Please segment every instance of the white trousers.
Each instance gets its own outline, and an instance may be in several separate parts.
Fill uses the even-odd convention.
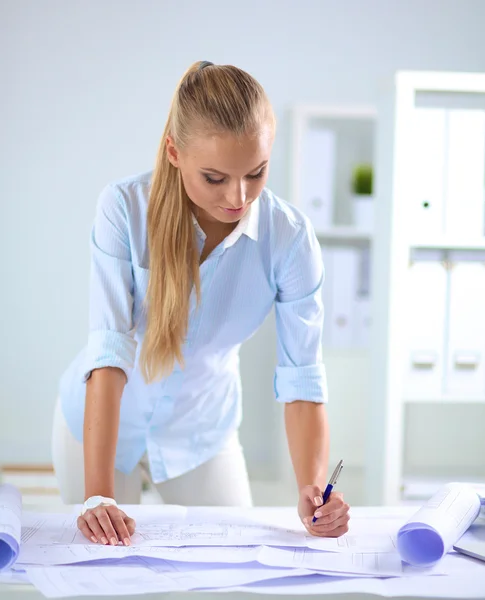
[[[236,506],[247,507],[252,505],[252,499],[243,451],[236,431],[229,439],[219,454],[198,467],[180,476],[154,485],[161,496],[164,503],[191,506]],[[67,504],[84,503],[84,464],[82,443],[75,439],[68,427],[58,399],[55,411],[52,440],[52,460],[62,499]],[[119,504],[140,504],[143,471],[151,479],[146,455],[129,475],[115,469],[115,498]]]

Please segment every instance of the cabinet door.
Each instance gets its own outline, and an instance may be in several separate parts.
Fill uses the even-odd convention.
[[[440,260],[414,262],[410,267],[407,276],[405,321],[405,360],[403,390],[405,399],[439,399],[442,394],[442,387],[444,352],[444,335],[446,315],[447,270]]]
[[[433,234],[439,235],[443,233],[443,214],[446,146],[446,113],[444,109],[432,109],[418,108],[414,110],[410,125],[412,133],[411,171],[410,176],[413,182],[411,189],[410,206],[410,235],[414,238],[421,239],[424,235],[425,239]]]
[[[474,261],[453,262],[450,273],[449,334],[449,339],[447,357],[447,373],[445,385],[445,393],[456,397],[485,397],[485,264],[474,259]]]
[[[480,110],[449,110],[447,124],[447,142],[446,197],[445,212],[446,222],[446,233],[459,237],[476,238],[483,236],[484,232],[484,193],[485,171],[485,112]]]

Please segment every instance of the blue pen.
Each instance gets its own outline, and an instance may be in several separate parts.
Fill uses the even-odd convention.
[[[343,468],[343,460],[340,460],[332,475],[326,488],[322,496],[323,503],[322,506],[326,503],[329,498],[334,486],[336,485],[339,476]],[[316,522],[317,518],[314,516],[312,520],[312,524]]]

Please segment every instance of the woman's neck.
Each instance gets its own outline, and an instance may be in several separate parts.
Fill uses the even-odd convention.
[[[221,241],[231,233],[237,226],[238,222],[232,223],[224,223],[211,217],[194,205],[192,209],[195,216],[200,227],[207,237],[209,239],[218,239]]]

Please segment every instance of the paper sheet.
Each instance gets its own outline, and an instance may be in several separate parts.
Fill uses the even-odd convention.
[[[350,532],[338,538],[314,538],[308,542],[308,547],[312,549],[330,552],[341,553],[350,553],[357,552],[362,553],[391,552],[396,551],[396,535],[389,533],[365,533],[355,534]]]
[[[181,525],[177,524],[153,523],[153,524],[138,528],[132,539],[133,545],[142,546],[181,546],[185,545],[204,546],[220,546],[260,545],[291,546],[306,546],[306,537],[300,533],[282,528],[257,525],[253,526],[224,523],[190,524]]]
[[[397,540],[398,549],[403,559],[413,565],[427,565],[432,564],[440,560],[471,525],[480,512],[480,499],[473,488],[458,484],[449,484],[440,490],[399,530]]]
[[[303,570],[277,569],[251,563],[243,568],[202,564],[158,562],[154,563],[139,558],[140,567],[132,563],[129,568],[113,565],[93,566],[29,567],[25,571],[30,580],[45,596],[53,598],[87,595],[123,595],[187,590],[214,587],[225,587],[242,585],[267,579],[279,578],[286,575],[291,576],[304,575],[309,572]]]
[[[244,517],[232,522],[227,518],[223,518],[215,511],[210,512],[193,509],[190,515],[181,516],[178,512],[154,510],[136,516],[136,531],[132,538],[132,545],[141,547],[164,546],[168,547],[187,546],[252,546],[256,545],[295,546],[305,547],[311,536],[301,530],[289,529],[282,526],[259,523]],[[58,544],[71,545],[85,545],[89,542],[77,528],[77,515],[30,513],[25,515],[22,530],[22,541],[25,546]],[[173,509],[178,507],[167,507]]]
[[[215,547],[193,546],[181,547],[141,547],[107,546],[92,544],[90,545],[45,545],[22,547],[16,564],[21,565],[26,564],[47,566],[79,563],[96,560],[119,559],[132,556],[188,562],[242,563],[256,561],[260,547],[249,546]]]
[[[224,590],[230,592],[251,592],[261,594],[293,595],[298,596],[319,594],[320,595],[331,594],[354,593],[360,596],[364,594],[373,594],[388,597],[404,597],[466,599],[485,599],[485,564],[478,561],[470,561],[455,552],[442,558],[440,565],[447,574],[435,577],[419,576],[419,568],[413,567],[405,567],[416,574],[412,577],[399,577],[382,579],[356,578],[351,579],[318,574],[257,582]]]
[[[289,550],[268,547],[264,547],[258,557],[258,561],[268,566],[274,566],[296,568],[300,568],[317,571],[324,571],[328,573],[338,573],[381,577],[388,576],[403,576],[403,568],[400,556],[397,552],[391,553],[329,553],[314,551],[304,548]]]
[[[0,570],[8,568],[14,563],[18,555],[21,533],[21,524],[22,502],[20,493],[14,486],[7,484],[2,484],[0,487]]]
[[[364,553],[387,552],[395,552],[397,548],[397,533],[403,522],[403,518],[391,517],[384,515],[380,518],[368,518],[361,516],[354,516],[351,509],[349,525],[349,532],[338,538],[325,538],[313,537],[308,540],[308,547],[318,550],[322,550],[330,552],[353,552]]]
[[[40,513],[25,511],[22,517],[22,545],[26,546],[60,544],[69,545],[85,544],[89,542],[77,528],[78,509],[71,513]],[[145,527],[151,528],[152,524],[161,522],[173,525],[185,523],[187,508],[179,506],[161,505],[159,506],[127,507],[132,509],[128,514],[135,514],[137,529],[143,531]]]
[[[335,577],[318,574],[296,577],[292,577],[262,581],[235,587],[228,588],[222,591],[233,593],[237,592],[254,593],[258,594],[303,596],[310,595],[334,595],[342,593],[346,593],[365,594],[383,595],[384,589],[383,580],[379,579],[361,578],[350,578]]]

